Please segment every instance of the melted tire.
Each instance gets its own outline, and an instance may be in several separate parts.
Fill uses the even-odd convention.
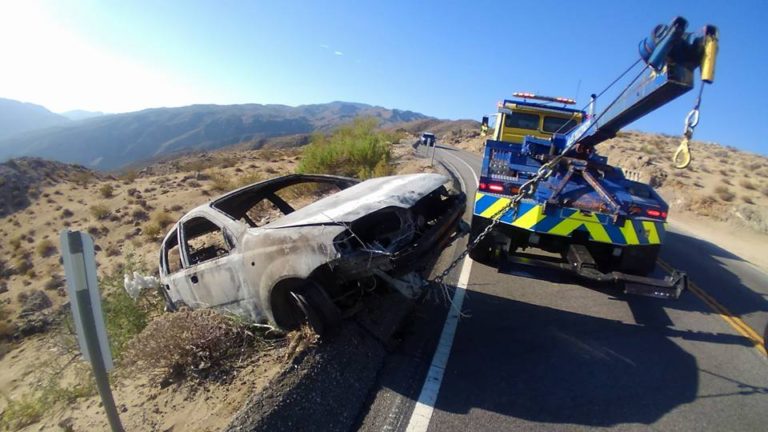
[[[296,307],[301,314],[296,321],[300,325],[307,324],[311,330],[318,335],[322,336],[325,331],[325,326],[319,314],[312,306],[303,293],[292,291],[290,295],[293,302]]]
[[[296,310],[301,312],[301,316],[298,316],[295,322],[308,325],[313,332],[320,336],[326,335],[338,326],[341,320],[341,312],[333,302],[322,287],[315,282],[309,281],[307,283],[290,291],[290,295]]]

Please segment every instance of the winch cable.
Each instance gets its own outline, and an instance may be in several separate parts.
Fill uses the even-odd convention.
[[[616,78],[602,90],[602,91],[595,95],[594,100],[598,99],[602,96],[625,76],[642,61],[642,59],[638,59]],[[580,111],[585,111],[592,101],[590,101],[581,108]],[[554,132],[556,134],[561,132],[563,128],[568,124],[566,123],[561,126],[558,130]],[[575,113],[571,118],[571,119],[575,119]]]

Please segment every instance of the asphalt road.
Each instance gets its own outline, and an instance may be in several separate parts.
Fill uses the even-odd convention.
[[[445,296],[436,290],[416,311],[401,335],[402,341],[389,355],[379,378],[378,388],[359,420],[360,430],[498,431],[503,430],[581,430],[602,427],[623,430],[768,430],[768,359],[754,344],[755,333],[762,335],[768,319],[768,275],[726,251],[671,226],[662,254],[662,261],[687,272],[695,287],[675,301],[629,296],[609,287],[597,288],[567,275],[507,265],[499,269],[473,262],[469,266],[462,311],[451,343],[445,344],[444,324],[451,311]],[[460,175],[471,196],[474,190],[481,157],[461,150],[444,147],[438,149],[436,158]],[[443,266],[464,247],[466,239],[461,239],[436,268]],[[460,265],[447,281],[455,287],[459,277]],[[422,392],[427,377],[432,391]]]

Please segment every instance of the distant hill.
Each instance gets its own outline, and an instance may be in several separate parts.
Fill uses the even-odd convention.
[[[59,114],[73,121],[82,120],[95,117],[99,117],[105,115],[105,113],[101,112],[88,111],[82,110],[70,110],[72,111],[67,111]]]
[[[73,165],[36,158],[25,157],[0,163],[0,218],[29,206],[30,201],[39,198],[41,188],[54,185],[64,181],[76,182],[88,179],[102,180],[106,177],[78,165]]]
[[[0,159],[22,156],[35,156],[70,163],[80,164],[99,170],[113,170],[147,160],[191,151],[208,150],[245,142],[258,142],[263,138],[310,133],[316,131],[327,131],[358,116],[373,116],[380,119],[382,126],[428,119],[425,115],[414,112],[346,102],[332,102],[323,104],[297,106],[248,104],[238,105],[197,105],[175,108],[158,108],[123,114],[106,115],[68,123],[44,130],[37,130],[0,140]]]
[[[0,98],[0,139],[28,131],[68,123],[69,121],[66,117],[56,114],[39,105],[32,104],[9,99]]]

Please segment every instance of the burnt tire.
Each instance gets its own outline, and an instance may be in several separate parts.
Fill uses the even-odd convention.
[[[341,319],[341,313],[338,308],[333,302],[321,286],[311,281],[307,281],[306,283],[291,289],[289,295],[293,303],[295,316],[293,321],[299,325],[306,324],[315,333],[320,336],[324,336],[337,327]]]

